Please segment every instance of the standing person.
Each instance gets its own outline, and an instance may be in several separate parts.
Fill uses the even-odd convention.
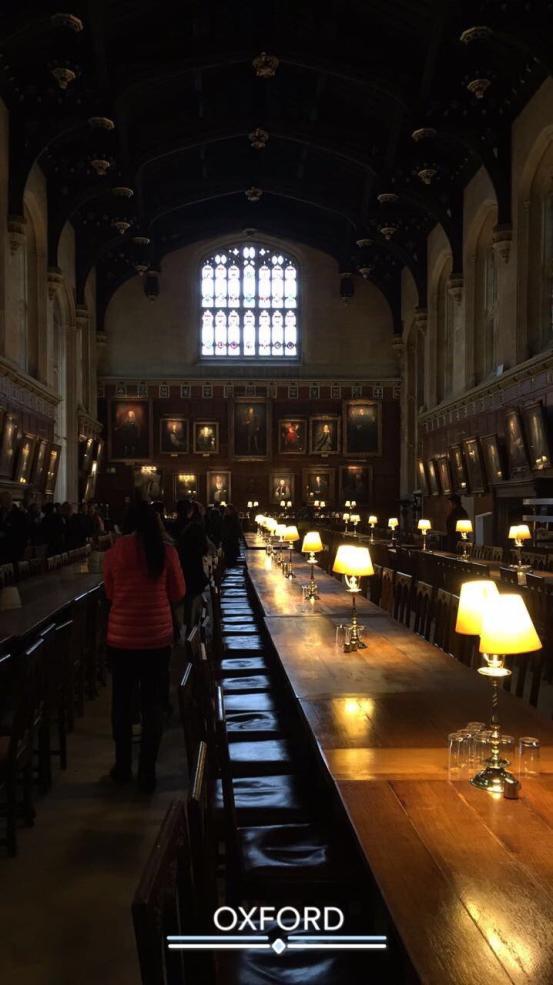
[[[183,621],[188,630],[197,622],[201,611],[201,602],[202,594],[209,581],[204,568],[204,559],[208,553],[209,547],[204,525],[199,519],[191,520],[181,532],[177,545],[180,560],[187,588],[187,593],[184,606]]]
[[[230,505],[225,509],[222,521],[222,545],[224,553],[226,566],[231,566],[236,564],[240,553],[240,544],[242,533],[239,517],[237,512],[234,506]]]
[[[448,498],[450,505],[450,509],[447,515],[446,522],[447,537],[446,538],[446,550],[452,552],[456,551],[458,542],[461,536],[456,532],[456,524],[459,519],[468,519],[468,514],[462,505],[460,495],[454,494]]]
[[[142,735],[140,751],[138,778],[140,788],[147,793],[153,792],[156,782],[155,767],[162,731],[164,695],[173,638],[172,608],[185,597],[186,587],[176,549],[164,541],[163,529],[158,516],[148,504],[141,502],[134,507],[133,532],[119,538],[105,554],[104,567],[105,593],[111,605],[108,621],[107,641],[112,669],[112,719],[115,744],[115,764],[111,771],[113,781],[124,783],[132,778],[132,706],[134,689],[139,687],[142,718]]]

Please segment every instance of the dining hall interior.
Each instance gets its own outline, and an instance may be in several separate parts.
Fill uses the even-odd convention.
[[[0,8],[0,979],[3,985],[223,985],[553,985],[553,191],[553,5],[547,0],[374,0],[266,1],[78,0],[62,8],[50,0],[21,0]]]

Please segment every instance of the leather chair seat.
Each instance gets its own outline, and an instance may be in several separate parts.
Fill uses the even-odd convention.
[[[222,616],[233,615],[237,615],[242,616],[247,614],[254,618],[255,614],[251,604],[235,600],[223,600],[220,605]]]
[[[279,738],[282,734],[282,728],[278,716],[270,712],[243,711],[226,714],[226,729],[229,742],[245,740],[257,741],[264,738]]]
[[[288,744],[285,740],[271,739],[272,740],[248,741],[238,741],[229,743],[229,755],[233,777],[257,776],[268,774],[276,775],[293,772],[293,765],[290,755],[290,749]]]
[[[218,669],[219,675],[222,679],[233,676],[244,676],[261,673],[267,673],[269,668],[262,656],[247,656],[245,657],[234,657],[224,658],[220,663]]]
[[[271,688],[271,679],[266,675],[258,674],[260,675],[252,675],[244,677],[231,677],[223,680],[223,694],[226,695],[231,693],[235,694],[246,693],[264,692]]]
[[[300,795],[300,785],[297,777],[292,774],[239,777],[233,779],[233,789],[238,823],[244,826],[272,824],[277,822],[288,823],[305,820],[306,810]],[[223,812],[224,804],[222,782],[217,780],[215,786],[215,807],[218,812]]]
[[[249,623],[250,622],[256,625],[256,620],[254,614],[250,617],[245,616],[241,613],[235,614],[229,613],[224,616],[221,623],[229,626],[238,625],[242,624],[245,620]]]
[[[268,692],[250,693],[234,693],[225,696],[224,703],[227,717],[235,713],[263,713],[267,712],[276,713],[276,707],[274,699]]]
[[[266,648],[266,644],[260,635],[246,636],[237,634],[232,636],[226,636],[223,641],[223,647],[225,654],[238,652],[242,653],[253,652],[263,652]]]
[[[259,634],[259,628],[255,620],[251,619],[249,622],[245,620],[231,625],[222,625],[222,636],[242,635],[251,636]]]
[[[350,955],[323,955],[319,952],[301,952],[288,950],[279,956],[270,951],[249,951],[236,955],[232,954],[226,955],[221,963],[221,980],[227,985],[359,985],[367,982],[367,965],[360,977],[355,977],[354,961]]]
[[[338,871],[331,857],[332,851],[327,840],[315,826],[310,824],[293,824],[287,825],[262,827],[240,828],[239,832],[244,879],[248,881],[253,878],[257,881],[281,879],[287,882],[327,882],[338,877]]]

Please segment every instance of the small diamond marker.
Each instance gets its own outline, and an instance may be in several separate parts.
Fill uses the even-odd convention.
[[[278,938],[271,945],[273,950],[277,955],[281,955],[285,951],[287,946],[285,942],[282,939]]]

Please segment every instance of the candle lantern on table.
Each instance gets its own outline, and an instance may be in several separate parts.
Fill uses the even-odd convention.
[[[397,517],[393,517],[388,519],[388,528],[392,530],[391,542],[390,546],[394,548],[397,546],[397,541],[396,530],[399,525],[399,521]]]
[[[317,564],[317,554],[324,550],[320,535],[317,531],[312,531],[305,534],[301,549],[302,553],[308,554],[307,561],[311,569],[310,574],[310,578],[306,592],[306,598],[309,600],[314,600],[319,598],[318,591],[314,576],[314,565]]]
[[[292,525],[286,527],[283,537],[284,542],[288,544],[289,551],[288,554],[288,560],[283,565],[283,571],[286,577],[290,579],[295,577],[293,570],[293,546],[300,538],[296,525]]]
[[[431,524],[430,520],[426,519],[419,519],[418,524],[418,528],[421,532],[422,538],[422,550],[425,551],[427,550],[427,539],[426,541],[428,531],[431,529]]]
[[[366,647],[360,638],[356,604],[356,596],[361,590],[360,577],[375,574],[368,548],[354,545],[339,545],[333,566],[333,572],[344,575],[348,593],[352,594],[352,617],[349,646],[353,649],[358,649]]]
[[[378,522],[378,519],[376,515],[370,515],[368,519],[368,523],[370,527],[370,543],[373,544],[374,542],[374,529]]]
[[[473,532],[472,522],[468,519],[460,519],[456,521],[456,532],[461,534],[462,554],[463,559],[467,560],[469,556],[469,549],[470,543],[467,536]]]
[[[524,542],[532,539],[532,535],[527,524],[518,524],[510,527],[508,537],[514,541],[514,548],[517,553],[517,563],[513,566],[520,570],[529,570],[530,566],[522,564],[522,551],[524,544]]]

